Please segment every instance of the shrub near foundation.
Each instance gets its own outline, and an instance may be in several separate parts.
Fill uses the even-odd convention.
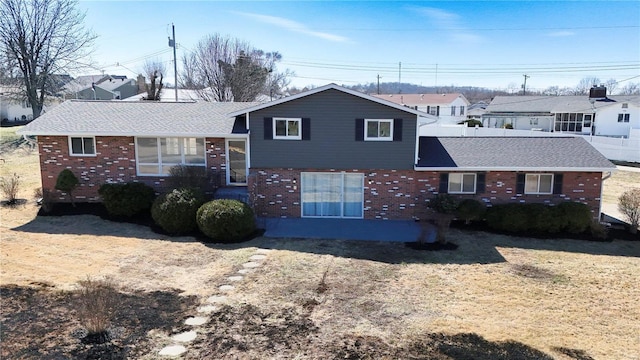
[[[167,232],[171,234],[182,234],[191,232],[197,229],[196,215],[199,208],[205,201],[205,197],[199,189],[191,188],[181,188],[175,189],[156,198],[151,208],[151,214],[154,222]]]
[[[496,230],[515,233],[522,233],[529,232],[541,234],[551,234],[561,232],[565,232],[577,234],[586,232],[590,230],[592,222],[591,213],[589,207],[585,204],[574,202],[564,202],[558,205],[552,206],[536,203],[527,203],[499,204],[493,206],[487,210],[486,218],[488,226]]]
[[[136,183],[135,182],[120,184],[103,184],[98,191],[99,194],[102,198],[103,204],[110,215],[119,216],[132,217],[150,209],[155,197],[155,193],[154,189],[147,185],[142,183]]]
[[[253,210],[246,204],[237,200],[222,199],[210,201],[204,204],[198,209],[196,219],[198,227],[203,234],[217,242],[236,242],[244,239],[255,231],[255,222]]]

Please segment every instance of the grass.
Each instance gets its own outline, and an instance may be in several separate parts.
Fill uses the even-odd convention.
[[[640,272],[640,242],[621,241],[605,242],[529,239],[452,229],[448,237],[460,247],[455,251],[415,251],[396,243],[352,242],[335,240],[259,239],[236,245],[206,245],[188,237],[170,238],[133,224],[116,224],[88,215],[68,217],[36,217],[37,208],[32,201],[22,207],[1,208],[0,237],[1,286],[10,291],[4,292],[0,325],[3,329],[3,358],[26,358],[30,347],[68,349],[76,346],[69,329],[46,325],[50,330],[43,343],[31,320],[35,316],[52,324],[73,324],[74,311],[56,291],[73,289],[82,279],[110,277],[122,288],[121,297],[137,300],[135,309],[153,309],[169,296],[174,305],[182,298],[192,309],[169,308],[166,318],[151,316],[138,320],[131,314],[114,318],[113,325],[121,327],[126,318],[131,327],[145,330],[138,335],[152,345],[136,346],[138,357],[152,359],[173,332],[185,331],[179,324],[183,316],[194,315],[196,306],[223,284],[257,248],[272,248],[262,268],[248,275],[229,295],[231,306],[214,315],[190,350],[191,358],[264,357],[296,358],[366,358],[420,358],[397,349],[416,349],[419,344],[452,351],[452,343],[470,353],[473,343],[507,349],[514,342],[559,359],[636,359],[640,357],[640,289],[636,283]],[[39,182],[37,153],[18,148],[0,153],[7,163],[0,165],[2,173],[16,173],[26,182],[18,197],[30,199]],[[640,183],[640,174],[620,171],[605,182],[605,201],[615,199],[631,182]],[[74,350],[58,357],[73,357]],[[248,354],[237,350],[247,345]],[[151,355],[140,355],[143,348]],[[526,359],[541,358],[534,354]],[[238,342],[244,335],[246,343]]]

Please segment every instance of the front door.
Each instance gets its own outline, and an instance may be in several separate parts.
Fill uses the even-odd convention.
[[[226,177],[227,181],[227,185],[234,185],[243,186],[247,185],[247,141],[244,139],[226,139],[226,164],[227,172]]]

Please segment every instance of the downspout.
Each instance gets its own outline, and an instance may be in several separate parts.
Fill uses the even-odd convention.
[[[609,171],[607,175],[602,178],[601,185],[600,193],[599,210],[599,214],[598,219],[601,220],[602,220],[602,199],[603,195],[604,181],[611,177],[613,172],[611,171]]]

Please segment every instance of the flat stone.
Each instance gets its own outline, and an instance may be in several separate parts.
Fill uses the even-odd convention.
[[[197,332],[195,331],[187,331],[189,332],[185,332],[171,336],[172,340],[179,342],[190,342],[194,340],[197,336]]]
[[[208,303],[227,303],[228,301],[227,297],[223,295],[216,295],[209,297],[207,300]]]
[[[243,276],[230,276],[227,278],[229,281],[236,282],[241,281],[243,280]]]
[[[264,260],[266,257],[266,255],[258,254],[254,255],[252,255],[249,259],[253,261],[258,260]]]
[[[256,252],[258,254],[267,254],[273,250],[267,249],[257,249]]]
[[[259,267],[260,265],[260,263],[254,262],[248,262],[241,265],[245,268],[246,268],[250,269]]]
[[[164,356],[178,356],[182,354],[187,350],[184,346],[180,345],[172,345],[170,346],[164,347],[164,348],[160,350],[159,355]]]
[[[223,285],[219,287],[219,290],[225,292],[230,291],[235,289],[235,287],[231,285]]]
[[[241,269],[237,271],[239,272],[237,273],[239,273],[243,275],[245,275],[251,272],[253,270],[249,269]]]
[[[206,317],[190,317],[185,320],[185,323],[186,325],[197,326],[205,324],[209,319]]]
[[[218,310],[218,307],[214,305],[206,305],[198,308],[197,311],[201,313],[210,313]]]

